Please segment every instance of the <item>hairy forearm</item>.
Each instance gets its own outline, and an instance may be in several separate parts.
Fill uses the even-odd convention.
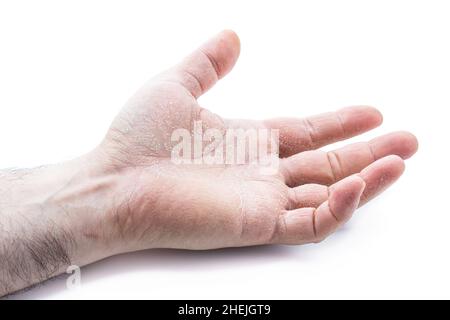
[[[98,240],[100,236],[96,222],[103,210],[107,210],[99,200],[103,198],[98,195],[109,194],[114,184],[114,178],[103,175],[95,175],[88,167],[85,159],[33,169],[0,171],[0,296],[10,293],[43,281],[64,272],[71,265],[81,266],[101,258],[108,250],[102,247],[104,243]],[[95,202],[92,197],[97,197]]]
[[[52,218],[46,215],[46,208],[38,206],[12,207],[2,208],[1,218],[0,253],[0,296],[4,295],[45,280],[61,273],[72,263],[72,255],[75,249],[75,243],[74,236],[70,230],[65,228]]]

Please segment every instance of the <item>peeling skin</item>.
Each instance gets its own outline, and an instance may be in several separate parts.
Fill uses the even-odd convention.
[[[324,230],[334,230],[340,223],[329,221],[333,226],[312,226],[331,213],[317,208],[344,207],[353,207],[360,199],[332,197],[335,192],[344,195],[358,193],[361,185],[346,177],[359,173],[366,190],[362,196],[366,202],[396,180],[403,170],[403,158],[407,158],[415,152],[417,145],[415,138],[409,133],[394,133],[377,138],[367,143],[354,144],[328,153],[314,150],[324,145],[362,133],[381,124],[381,114],[373,107],[351,107],[305,119],[283,118],[264,120],[224,119],[199,105],[196,99],[230,71],[239,54],[239,41],[233,32],[225,31],[194,52],[178,65],[160,74],[138,91],[119,114],[99,149],[105,161],[112,162],[115,169],[132,168],[132,177],[121,178],[123,194],[133,194],[125,199],[127,211],[115,213],[126,216],[116,221],[126,221],[126,225],[117,227],[138,248],[161,247],[192,249],[206,249],[233,246],[264,244],[272,242],[285,243],[318,242],[315,234],[301,234],[305,230],[322,229],[314,232],[329,235]],[[172,131],[182,128],[194,134],[194,123],[200,119],[203,131],[213,128],[225,133],[227,129],[278,129],[280,134],[280,170],[272,175],[261,174],[261,168],[256,164],[230,165],[213,164],[175,165],[169,159],[174,143],[170,141]],[[286,221],[295,221],[296,213],[304,225],[286,227]],[[276,232],[293,232],[298,229],[296,239]],[[327,204],[329,198],[347,205]],[[282,220],[289,215],[289,220]]]
[[[120,253],[151,248],[176,248],[198,250],[268,244],[299,244],[320,242],[347,221],[358,207],[368,202],[396,181],[404,171],[404,161],[415,153],[418,146],[416,138],[408,132],[395,132],[327,152],[319,150],[322,146],[358,135],[379,126],[382,121],[381,113],[373,107],[365,106],[348,107],[337,111],[306,118],[279,118],[263,120],[225,119],[201,107],[196,100],[232,69],[239,55],[240,45],[237,35],[231,31],[223,31],[184,59],[181,63],[157,76],[141,88],[128,102],[113,122],[102,143],[88,154],[69,162],[23,172],[0,172],[0,229],[8,218],[14,220],[0,236],[0,258],[15,255],[26,261],[31,254],[23,249],[31,246],[36,263],[17,278],[17,267],[7,259],[0,259],[0,271],[9,276],[0,278],[0,296],[43,280],[43,269],[47,278],[62,271],[68,260],[80,266]],[[267,175],[259,162],[236,164],[175,164],[170,157],[174,144],[170,137],[177,128],[193,133],[195,123],[200,120],[203,130],[214,128],[224,134],[229,128],[278,130],[280,141],[280,153],[275,154],[279,168]],[[38,229],[29,227],[48,220],[53,224]],[[25,226],[17,222],[20,215],[31,222]],[[53,246],[53,251],[43,246],[40,239]],[[266,146],[267,141],[258,141],[258,145]],[[49,274],[47,266],[56,266]],[[14,248],[11,243],[21,244]]]

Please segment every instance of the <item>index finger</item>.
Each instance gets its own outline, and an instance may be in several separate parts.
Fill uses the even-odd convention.
[[[278,129],[280,140],[280,157],[288,157],[297,153],[309,150],[313,150],[334,142],[347,139],[370,130],[380,125],[383,119],[381,114],[376,108],[368,106],[355,106],[341,109],[335,112],[330,112],[302,119],[288,118],[278,118],[266,120],[265,125],[272,129]]]

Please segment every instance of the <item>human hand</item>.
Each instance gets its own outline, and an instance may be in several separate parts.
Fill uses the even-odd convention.
[[[196,100],[231,70],[239,55],[239,40],[232,31],[224,31],[190,55],[178,65],[156,76],[134,95],[114,121],[101,144],[87,155],[66,163],[23,172],[5,172],[0,175],[0,225],[6,232],[0,233],[0,272],[0,296],[41,281],[64,271],[68,264],[84,265],[114,254],[152,248],[206,249],[269,244],[301,244],[321,241],[349,219],[357,207],[371,200],[398,179],[404,170],[404,161],[417,151],[417,140],[412,134],[405,132],[390,133],[367,142],[351,144],[327,153],[317,148],[358,135],[380,125],[382,121],[382,115],[372,107],[350,107],[334,112],[302,119],[290,118],[269,119],[264,121],[224,119],[201,107]],[[174,160],[174,150],[180,143],[172,137],[180,129],[195,137],[199,126],[202,131],[214,130],[224,138],[230,130],[243,130],[247,132],[278,132],[279,139],[269,134],[267,140],[256,134],[257,150],[267,148],[267,153],[253,153],[245,148],[244,162],[226,161],[209,164],[203,160],[225,147],[221,143],[208,150],[208,141],[200,141],[200,153],[189,154],[184,164]],[[224,156],[231,152],[225,148]]]
[[[114,247],[124,251],[152,248],[206,249],[279,243],[300,244],[321,241],[349,219],[355,209],[373,198],[396,180],[403,173],[405,159],[416,153],[417,142],[414,136],[405,132],[392,133],[365,143],[356,143],[331,152],[318,151],[319,147],[360,134],[381,124],[382,116],[376,109],[369,107],[350,107],[335,112],[304,119],[286,118],[261,121],[224,119],[201,107],[196,100],[231,70],[239,55],[239,39],[232,31],[224,31],[194,52],[178,65],[154,78],[134,95],[114,122],[98,150],[100,167],[122,174],[121,205],[103,218],[112,230],[108,240],[115,243]],[[228,129],[279,129],[279,171],[267,175],[262,166],[246,157],[246,163],[186,164],[175,164],[171,152],[178,141],[171,139],[173,132],[181,128],[193,135],[196,120],[205,129],[215,128],[224,134]],[[258,141],[259,146],[267,141]]]

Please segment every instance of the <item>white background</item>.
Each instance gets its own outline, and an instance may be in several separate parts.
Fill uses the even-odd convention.
[[[202,105],[224,116],[259,118],[289,115],[300,117],[355,104],[375,105],[384,113],[384,126],[351,141],[363,140],[394,130],[404,129],[414,132],[420,140],[420,150],[415,157],[407,162],[407,169],[402,179],[384,195],[363,208],[345,228],[321,244],[298,247],[266,247],[220,250],[208,252],[167,251],[149,251],[114,257],[82,269],[82,287],[74,291],[65,290],[65,276],[14,298],[213,298],[268,298],[450,298],[450,210],[448,206],[449,157],[450,59],[450,5],[447,1],[112,1],[0,1],[0,168],[31,166],[67,160],[87,152],[99,142],[112,119],[127,99],[147,78],[176,62],[209,37],[224,28],[234,29],[241,36],[242,48],[240,60],[233,71],[201,100]]]

